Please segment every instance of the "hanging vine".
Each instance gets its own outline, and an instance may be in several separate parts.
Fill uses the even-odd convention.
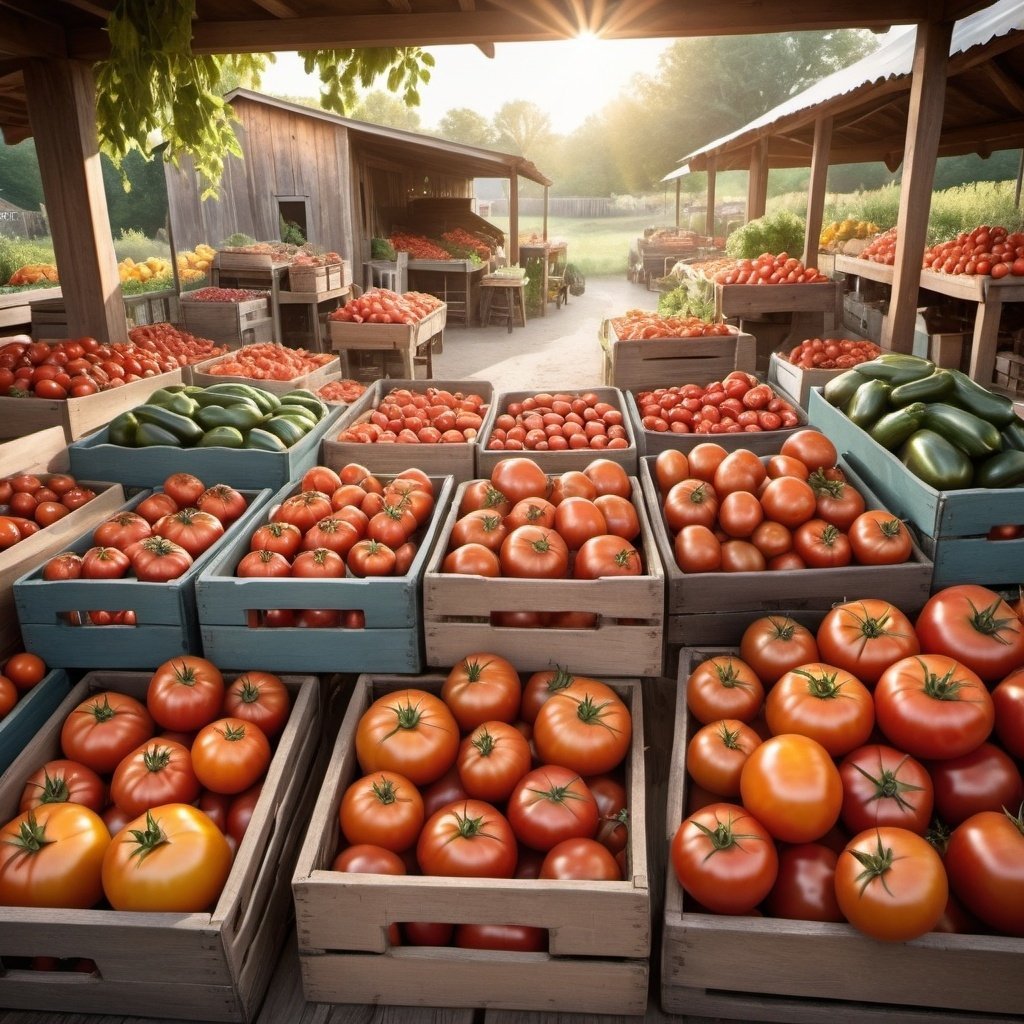
[[[100,147],[118,167],[131,148],[150,156],[157,145],[166,144],[165,158],[177,166],[182,155],[188,155],[204,184],[203,199],[217,193],[227,156],[242,156],[230,106],[222,100],[229,83],[244,81],[257,88],[264,68],[274,59],[272,54],[200,55],[192,53],[191,42],[195,0],[119,0],[108,21],[110,56],[96,64],[97,122]],[[419,85],[429,80],[434,58],[418,47],[396,47],[307,51],[301,54],[307,73],[317,72],[322,86],[321,106],[341,114],[358,100],[358,87],[366,87],[385,74],[389,91],[401,94],[407,106],[419,104]]]

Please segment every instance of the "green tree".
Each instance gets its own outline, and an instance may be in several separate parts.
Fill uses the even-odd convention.
[[[38,162],[33,139],[27,139],[21,143],[11,146],[0,144],[0,198],[22,209],[33,211],[38,210],[44,200]]]
[[[375,90],[366,94],[351,110],[346,116],[370,123],[417,132],[420,128],[420,118],[418,112],[408,106],[399,98],[381,90]]]
[[[552,134],[550,117],[535,103],[524,100],[513,100],[505,103],[500,107],[494,118],[493,125],[497,147],[503,151],[532,159],[550,139]]]
[[[484,148],[491,148],[495,142],[495,130],[489,121],[482,115],[470,108],[463,107],[449,109],[438,123],[438,133],[441,137],[453,142]]]
[[[101,156],[101,166],[112,234],[115,238],[125,231],[137,231],[151,238],[166,225],[168,209],[166,182],[164,176],[164,163],[162,159],[148,158],[138,151],[132,151],[125,157],[120,171],[106,155]],[[127,191],[123,186],[123,179],[127,179],[129,186]]]

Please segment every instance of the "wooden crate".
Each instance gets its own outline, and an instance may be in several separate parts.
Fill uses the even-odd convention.
[[[48,672],[38,684],[22,695],[14,707],[0,722],[0,777],[52,715],[69,692],[71,684],[67,673],[60,669],[55,669]]]
[[[436,505],[430,520],[414,537],[420,547],[405,576],[325,579],[281,578],[240,578],[234,575],[237,564],[248,550],[252,533],[264,519],[262,511],[240,531],[199,576],[196,591],[203,654],[221,667],[244,668],[257,661],[265,669],[328,672],[419,672],[424,668],[421,590],[424,571],[454,488],[450,477],[433,477]],[[249,627],[249,612],[281,608],[359,610],[365,615],[365,628],[325,628]],[[266,507],[273,507],[300,489],[290,484],[272,497]]]
[[[644,758],[641,689],[639,679],[606,679],[629,705],[633,720],[633,739],[625,776],[631,822],[625,882],[558,881],[349,874],[328,870],[339,843],[338,809],[344,789],[362,773],[356,761],[354,740],[358,719],[374,699],[388,692],[411,686],[439,693],[444,675],[412,677],[360,676],[339,733],[292,879],[300,962],[306,1001],[427,1006],[560,1010],[592,1014],[642,1014],[646,1011],[650,944],[650,895],[646,858]],[[476,923],[514,923],[550,929],[548,953],[514,953],[433,947],[390,947],[387,935],[389,924],[413,920]]]
[[[845,369],[823,369],[798,367],[777,352],[772,352],[770,359],[768,377],[769,382],[778,385],[795,399],[803,409],[807,408],[811,389],[815,387],[824,387],[828,382],[846,371]]]
[[[215,254],[215,264],[218,271],[231,274],[249,272],[255,272],[268,273],[274,271],[281,271],[289,268],[290,260],[273,260],[271,253],[259,253],[219,251]]]
[[[675,561],[671,535],[661,510],[661,503],[654,475],[653,457],[642,459],[641,474],[644,501],[650,513],[654,537],[665,566],[667,604],[666,643],[690,646],[708,642],[708,637],[734,627],[746,614],[755,617],[779,610],[827,611],[836,602],[869,597],[883,597],[912,616],[927,602],[932,582],[933,564],[916,544],[910,561],[902,564],[877,566],[851,565],[839,568],[727,573],[723,572],[684,574]],[[884,507],[852,469],[841,462],[852,484],[863,493],[868,508]],[[722,613],[744,613],[739,618],[728,622]]]
[[[482,396],[488,412],[493,400],[494,388],[489,382],[478,380],[421,380],[389,378],[377,381],[349,406],[323,443],[322,462],[335,471],[350,462],[358,462],[376,473],[395,474],[414,465],[430,475],[452,475],[457,485],[476,476],[476,445],[472,442],[461,444],[369,444],[335,440],[342,430],[367,420],[393,388],[407,389],[417,394],[425,394],[429,387]]]
[[[509,457],[527,456],[537,463],[546,473],[556,474],[569,470],[582,470],[595,459],[602,458],[618,463],[631,475],[636,475],[639,455],[637,439],[628,415],[623,392],[615,387],[596,387],[589,390],[598,396],[598,400],[610,404],[622,413],[622,422],[627,434],[628,447],[615,449],[597,449],[585,448],[550,451],[523,450],[519,451],[491,450],[486,447],[497,416],[506,411],[510,403],[520,401],[537,393],[536,389],[529,391],[502,392],[497,394],[485,419],[476,442],[476,472],[478,477],[489,477],[497,463]],[[579,394],[575,389],[571,394]]]
[[[832,327],[838,320],[842,307],[843,285],[835,280],[816,284],[732,285],[715,284],[716,318],[755,318],[767,313],[785,312],[802,313],[822,313],[825,318],[825,329]]]
[[[811,1024],[832,1020],[846,1024],[919,1024],[936,1021],[952,1024],[1007,1024],[1019,1020],[1024,991],[1024,973],[1019,968],[1024,949],[1023,939],[986,935],[932,933],[909,942],[889,943],[871,939],[847,924],[810,922],[766,917],[715,915],[693,911],[669,863],[666,876],[661,961],[661,1005],[666,1012],[719,1018]],[[682,819],[687,790],[685,751],[693,727],[686,709],[685,687],[679,688],[663,842],[670,843]],[[684,682],[693,667],[724,649],[705,648],[681,651],[679,677]]]
[[[181,297],[179,305],[185,328],[196,336],[209,339],[234,349],[250,344],[273,340],[273,318],[271,313],[270,296],[236,302],[215,302],[190,300],[186,294]]]
[[[293,479],[298,479],[319,460],[321,440],[334,429],[345,408],[335,405],[308,434],[285,452],[267,452],[255,450],[220,448],[180,448],[165,446],[130,449],[109,443],[107,427],[69,445],[71,471],[80,477],[115,480],[131,487],[159,487],[171,473],[182,471],[192,473],[201,479],[225,483],[244,489],[279,488]]]
[[[336,358],[316,369],[285,381],[252,378],[243,376],[212,374],[209,370],[218,363],[225,361],[231,357],[218,356],[193,365],[187,368],[189,383],[201,387],[208,387],[217,383],[232,382],[254,386],[277,395],[281,395],[296,389],[307,389],[313,391],[329,381],[340,377],[340,360]]]
[[[410,359],[418,346],[423,344],[444,328],[447,316],[447,306],[443,303],[422,320],[410,325],[403,324],[359,323],[328,319],[329,334],[332,347],[336,352],[352,349],[378,351],[398,351],[410,353]]]
[[[290,264],[288,271],[288,287],[291,292],[311,294],[328,292],[346,287],[352,283],[351,264],[347,259],[339,263],[320,266]]]
[[[856,470],[889,510],[918,529],[922,548],[934,562],[934,588],[964,582],[1019,583],[1024,562],[1024,539],[991,541],[986,536],[992,526],[1024,523],[1024,487],[1004,488],[968,488],[940,492],[909,472],[894,454],[886,450],[825,400],[818,389],[813,389],[807,414],[811,425],[826,433],[846,462]]]
[[[633,500],[641,526],[641,537],[634,543],[644,558],[645,574],[633,577],[607,577],[595,580],[488,578],[440,571],[466,483],[458,488],[424,575],[423,590],[426,661],[429,666],[450,666],[473,650],[491,650],[525,669],[538,670],[552,667],[555,663],[572,664],[576,672],[660,676],[663,661],[664,571],[637,480],[632,478]],[[588,630],[491,626],[491,613],[527,609],[544,612],[585,611],[597,614],[597,626]]]
[[[26,647],[40,653],[51,667],[76,668],[153,668],[174,656],[201,651],[195,584],[199,574],[226,545],[245,533],[250,524],[263,514],[263,506],[272,493],[267,489],[260,491],[241,491],[250,503],[244,515],[226,528],[224,536],[194,560],[193,564],[180,578],[162,584],[130,578],[112,579],[43,580],[40,564],[15,581],[13,589],[19,624]],[[67,613],[102,609],[110,611],[135,610],[138,624],[132,626],[71,624]],[[81,554],[93,545],[91,529],[64,546]],[[151,492],[143,491],[120,507],[131,511]]]
[[[38,1011],[143,1016],[153,1015],[207,1021],[251,1021],[256,1015],[291,922],[291,895],[288,886],[301,837],[300,812],[318,742],[318,679],[314,676],[282,676],[292,696],[292,709],[265,777],[262,792],[219,899],[209,913],[150,913],[121,911],[0,907],[0,1006]],[[92,693],[113,689],[144,700],[150,673],[91,672],[82,679],[0,780],[0,811],[6,821],[16,815],[24,780],[45,761],[60,756],[60,730],[66,715]],[[17,968],[10,959],[36,956],[92,959],[98,967],[94,973],[75,976]]]
[[[145,402],[152,392],[162,387],[181,383],[185,370],[180,368],[88,396],[55,400],[31,397],[25,398],[0,397],[0,434],[5,437],[19,437],[55,426],[61,426],[66,441],[74,441],[102,427],[119,414]]]

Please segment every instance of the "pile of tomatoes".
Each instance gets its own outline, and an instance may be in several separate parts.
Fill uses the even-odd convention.
[[[595,450],[629,448],[630,442],[620,408],[591,391],[582,393],[540,393],[517,400],[509,401],[496,417],[485,446],[489,450],[509,450],[561,451],[588,448]]]
[[[21,473],[0,480],[0,505],[3,509],[0,519],[0,551],[8,548],[57,521],[96,497],[96,492],[82,485],[70,474],[49,474]]]
[[[250,551],[242,557],[235,571],[239,577],[320,579],[406,575],[416,555],[423,534],[434,508],[435,499],[432,479],[422,471],[411,467],[383,481],[359,463],[348,463],[337,472],[325,466],[314,466],[303,475],[296,491],[270,512],[268,521],[257,528],[250,538]],[[343,627],[360,629],[365,625],[363,610],[316,609],[296,610],[285,608],[261,611],[250,617],[251,626]]]
[[[32,652],[22,651],[9,657],[0,670],[0,722],[6,717],[23,697],[45,677],[48,668],[42,658]]]
[[[304,349],[291,349],[275,343],[258,343],[243,347],[205,368],[203,372],[217,376],[238,376],[256,380],[290,381],[310,373],[335,359],[331,353],[311,353]]]
[[[323,401],[330,404],[351,404],[366,391],[367,385],[351,378],[330,381],[323,385],[316,391],[316,395]]]
[[[343,871],[487,878],[622,880],[627,870],[628,813],[622,766],[631,746],[632,722],[628,706],[616,690],[598,679],[574,676],[562,668],[534,673],[524,684],[512,663],[492,653],[473,653],[451,669],[438,692],[420,688],[400,689],[375,699],[359,719],[354,743],[362,775],[343,791],[338,809],[342,845],[331,867]],[[392,942],[533,950],[547,950],[547,932],[531,926],[480,926],[413,923],[392,927]]]
[[[829,282],[829,278],[816,268],[805,268],[800,260],[784,252],[779,254],[764,253],[753,259],[737,259],[731,269],[723,269],[716,272],[713,278],[716,284],[730,285],[735,284],[759,285],[817,283]]]
[[[786,437],[779,454],[764,460],[745,448],[729,452],[713,442],[702,443],[687,453],[672,449],[659,453],[653,467],[677,566],[685,573],[835,568],[851,564],[880,565],[904,563],[912,556],[912,541],[906,525],[885,509],[866,509],[864,497],[836,465],[838,453],[830,440],[818,431],[806,428]]]
[[[9,853],[0,860],[0,906],[87,908],[106,905],[116,910],[202,912],[215,905],[255,809],[277,739],[287,723],[292,700],[281,678],[263,671],[247,671],[228,684],[213,662],[188,654],[162,664],[154,672],[140,697],[110,689],[92,693],[71,711],[59,729],[61,756],[41,764],[25,779],[18,815],[0,828],[0,842]]]
[[[331,321],[360,323],[415,325],[443,305],[442,301],[430,293],[414,292],[397,293],[388,289],[372,289],[361,296],[350,300],[328,315]]]
[[[632,499],[632,483],[623,466],[608,459],[595,459],[583,470],[570,470],[551,478],[531,459],[524,456],[499,460],[489,478],[472,481],[464,486],[456,519],[447,538],[447,552],[441,566],[443,572],[482,576],[543,579],[592,579],[611,576],[639,576],[645,572],[642,553],[634,544],[640,537],[639,518]],[[517,616],[502,617],[494,624],[563,626],[594,617],[574,611],[535,621]]]
[[[984,225],[967,232],[962,232],[954,238],[926,248],[922,264],[923,268],[947,274],[959,274],[987,276],[997,279],[1008,276],[1024,276],[1024,232],[1008,233],[1005,227]]]
[[[799,421],[795,407],[756,377],[743,371],[733,371],[721,381],[714,381],[706,385],[686,384],[637,392],[636,401],[644,431],[710,434],[770,431],[795,427]]]
[[[895,227],[882,232],[874,239],[859,253],[858,258],[886,265],[894,266],[897,231]]]
[[[336,439],[340,442],[418,444],[460,444],[474,441],[480,429],[487,406],[481,395],[474,393],[452,392],[446,389],[428,386],[422,392],[405,388],[391,388],[369,414],[339,432]]]
[[[724,323],[706,321],[696,316],[668,315],[637,309],[630,309],[623,316],[610,319],[610,324],[617,341],[634,341],[665,338],[683,338],[728,336],[736,333],[736,329]]]
[[[1024,783],[1019,765],[1024,755],[1024,621],[997,593],[975,584],[942,589],[930,598],[915,622],[883,599],[864,599],[835,605],[814,633],[786,617],[765,617],[748,626],[736,655],[716,656],[693,667],[686,684],[686,704],[698,725],[687,746],[686,763],[690,782],[685,816],[672,842],[671,857],[680,884],[706,911],[743,915],[759,909],[773,916],[820,921],[847,921],[874,938],[904,942],[930,931],[997,931],[1024,938]]]
[[[200,338],[166,321],[152,324],[140,325],[129,330],[129,339],[139,350],[155,353],[161,356],[178,358],[179,365],[192,364],[227,352],[227,346],[216,345],[212,340]]]
[[[184,297],[189,301],[226,303],[237,303],[259,299],[268,299],[270,295],[269,291],[239,288],[224,288],[212,286],[202,288],[187,292]]]
[[[797,366],[807,369],[847,369],[878,357],[883,351],[879,346],[869,340],[812,338],[804,340],[787,354],[782,353],[782,357]]]

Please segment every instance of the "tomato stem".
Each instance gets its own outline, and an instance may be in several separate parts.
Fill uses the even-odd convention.
[[[742,678],[733,660],[727,658],[724,663],[719,661],[714,661],[714,668],[720,685],[728,689],[737,688],[751,688],[750,682]]]
[[[165,843],[169,842],[168,838],[157,820],[153,816],[152,810],[146,810],[146,829],[131,829],[131,834],[136,844],[136,848],[131,852],[130,857],[138,857],[140,862],[154,850]]]
[[[27,814],[26,820],[21,823],[18,834],[15,838],[5,840],[7,844],[16,848],[19,852],[27,854],[36,854],[47,845],[55,841],[46,838],[44,825],[39,824],[33,811],[31,809]]]
[[[1014,616],[997,617],[996,613],[1003,602],[1002,598],[998,598],[989,606],[979,611],[972,602],[968,601],[972,613],[968,618],[974,629],[1004,645],[1008,645],[1012,642],[999,634],[1008,630],[1015,634],[1019,632],[1020,621]]]
[[[913,805],[903,797],[904,792],[921,791],[923,787],[899,779],[899,771],[908,759],[906,755],[894,769],[882,768],[878,776],[874,776],[858,764],[852,763],[855,769],[875,786],[875,792],[868,801],[891,799],[903,810],[911,810]]]
[[[860,892],[863,893],[871,882],[878,878],[888,893],[889,891],[885,876],[892,868],[895,858],[895,851],[890,847],[883,847],[880,833],[876,833],[877,846],[875,853],[870,853],[853,849],[849,851],[863,867],[863,871],[858,875],[856,881],[860,883]]]
[[[691,819],[690,823],[708,838],[712,847],[703,859],[707,860],[716,853],[729,850],[740,845],[742,840],[758,840],[762,838],[755,834],[747,834],[736,832],[733,826],[733,819],[730,812],[728,821],[723,821],[716,818],[716,827],[712,830],[699,821]]]

